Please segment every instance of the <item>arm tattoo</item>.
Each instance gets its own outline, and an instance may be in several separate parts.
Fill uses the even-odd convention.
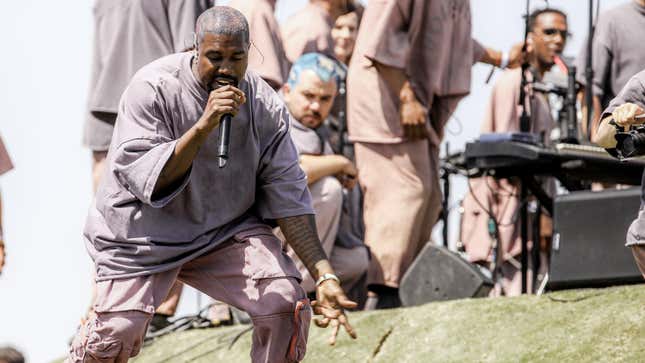
[[[278,219],[277,222],[282,231],[285,236],[288,243],[293,249],[314,278],[317,276],[315,266],[319,261],[327,259],[327,257],[319,239],[317,232],[314,215],[303,215]]]

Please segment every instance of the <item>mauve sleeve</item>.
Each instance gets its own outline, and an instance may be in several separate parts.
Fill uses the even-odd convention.
[[[633,103],[644,109],[645,109],[645,71],[642,71],[631,78],[628,82],[614,99],[612,99],[608,106],[604,111],[600,119],[602,119],[608,116],[619,106],[626,103]]]
[[[190,171],[175,189],[157,199],[153,199],[153,191],[163,168],[174,152],[176,142],[163,115],[162,106],[153,87],[143,81],[134,81],[126,90],[122,98],[114,136],[117,140],[117,145],[111,152],[115,153],[111,160],[110,169],[115,175],[122,187],[131,193],[142,202],[157,208],[161,208],[167,204],[184,189],[190,177]]]
[[[407,69],[407,61],[411,46],[408,31],[411,16],[409,0],[371,0],[364,15],[362,26],[367,26],[371,29],[370,33],[371,35],[364,49],[364,56],[371,60],[394,68]]]
[[[473,51],[473,64],[479,62],[482,58],[484,54],[486,49],[485,48],[480,42],[474,39],[472,39]]]
[[[254,115],[272,126],[266,129],[273,129],[272,133],[267,144],[263,149],[258,172],[257,209],[262,218],[271,220],[307,214],[314,214],[305,174],[300,167],[298,153],[289,134],[290,122],[290,116],[285,106],[275,101],[270,109],[261,111]]]

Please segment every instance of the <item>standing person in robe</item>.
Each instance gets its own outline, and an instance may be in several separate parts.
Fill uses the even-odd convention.
[[[469,93],[471,68],[476,60],[499,66],[520,64],[521,56],[520,45],[515,46],[509,54],[483,48],[471,38],[471,16],[469,0],[378,0],[369,2],[364,13],[348,75],[348,125],[350,140],[355,142],[355,154],[364,196],[365,243],[370,247],[372,257],[368,276],[371,298],[368,307],[391,307],[400,305],[398,294],[399,281],[421,249],[430,238],[431,231],[440,214],[441,198],[438,175],[438,157],[444,126],[462,98]]]
[[[290,16],[282,26],[282,38],[284,42],[286,56],[291,63],[295,62],[300,56],[306,53],[321,53],[334,58],[334,41],[331,35],[332,29],[337,18],[341,15],[353,10],[348,7],[347,0],[309,0],[309,3],[301,10]]]
[[[254,324],[251,355],[252,362],[294,362],[304,359],[311,309],[299,282],[301,277],[291,259],[282,251],[282,242],[272,234],[270,225],[275,222],[317,282],[317,300],[312,303],[315,313],[324,315],[323,326],[336,319],[355,337],[342,309],[356,306],[345,295],[319,241],[305,176],[298,164],[297,152],[289,135],[290,115],[277,94],[254,72],[246,71],[250,44],[248,24],[242,14],[232,8],[218,6],[205,11],[196,21],[196,51],[169,55],[145,66],[133,77],[121,99],[116,126],[108,157],[109,171],[101,183],[89,212],[84,232],[88,251],[96,265],[97,295],[94,313],[78,333],[71,346],[68,361],[124,362],[139,353],[146,328],[157,306],[161,303],[176,280],[186,283],[216,299],[248,312]],[[225,168],[218,167],[217,152],[220,117],[231,114],[230,158]]]
[[[214,4],[214,0],[161,0],[157,1],[135,0],[96,0],[94,4],[94,33],[92,71],[88,99],[88,111],[84,128],[83,142],[92,152],[92,166],[93,188],[95,192],[106,168],[106,158],[117,116],[119,100],[128,83],[137,70],[149,62],[169,54],[186,50],[192,46],[192,38],[197,17]],[[182,285],[178,284],[173,290],[170,302],[160,307],[159,316],[152,325],[160,327],[168,324],[167,317],[175,314],[176,305],[171,300],[178,300]],[[93,284],[90,311],[93,305],[95,293]]]
[[[492,177],[487,177],[469,181],[471,191],[466,196],[463,202],[464,212],[462,216],[460,240],[463,244],[471,262],[475,262],[490,267],[492,260],[492,239],[488,231],[489,212],[493,214],[498,225],[499,243],[502,263],[498,270],[501,274],[500,282],[492,292],[493,295],[515,296],[521,294],[521,267],[518,262],[521,251],[520,223],[518,215],[520,187],[519,181],[512,179],[496,179]],[[546,8],[533,11],[529,17],[528,45],[531,50],[529,57],[530,66],[526,73],[527,80],[541,81],[544,74],[550,70],[554,64],[556,56],[561,54],[565,47],[568,33],[567,16],[557,9]],[[494,86],[481,128],[481,133],[520,132],[520,117],[523,108],[519,104],[521,81],[521,68],[504,71]],[[531,116],[530,125],[530,132],[540,135],[542,142],[549,144],[549,134],[555,123],[545,94],[534,92],[527,86],[527,110]]]
[[[609,122],[613,120],[617,125],[628,128],[634,125],[643,125],[645,117],[645,69],[630,79],[625,86],[619,93],[610,103],[608,107],[602,114],[601,121],[599,127],[596,131],[596,139],[598,145],[607,149],[615,156],[616,139],[615,138],[616,131],[615,126]],[[632,251],[638,267],[645,279],[645,235],[645,172],[644,172],[641,186],[642,190],[641,197],[641,206],[637,217],[632,223],[627,231],[626,242],[626,246],[630,247]]]
[[[634,35],[645,33],[645,0],[629,0],[628,2],[603,12],[599,15],[592,42],[592,68],[594,73],[592,86],[593,100],[593,119],[591,129],[591,140],[595,141],[594,131],[598,128],[601,112],[626,84],[630,78],[645,68],[645,49],[642,37]],[[577,72],[577,80],[585,89],[589,89],[586,84],[585,72],[587,59],[587,41],[585,40],[576,60]],[[583,123],[583,130],[587,130],[587,125]]]
[[[352,161],[342,155],[335,155],[328,141],[318,135],[316,131],[329,114],[336,95],[340,75],[335,61],[321,54],[315,53],[308,53],[299,58],[291,69],[288,83],[282,87],[285,103],[294,119],[292,123],[291,137],[300,155],[300,165],[307,177],[307,181],[316,214],[316,223],[323,247],[334,269],[341,280],[343,289],[348,292],[366,272],[369,258],[367,250],[360,240],[342,244],[337,238],[339,231],[343,200],[343,188],[351,189],[355,186],[358,176]],[[308,294],[315,291],[315,282],[300,259],[290,249],[289,254],[294,259],[303,278],[302,286]]]
[[[289,63],[284,52],[284,48],[279,26],[274,14],[275,8],[276,0],[233,0],[227,5],[240,11],[247,19],[249,23],[251,39],[251,47],[249,53],[249,68],[256,72],[268,83],[277,91],[285,83],[289,69]]]
[[[13,165],[8,153],[5,147],[1,137],[0,138],[0,176],[13,169]],[[3,234],[2,211],[2,199],[0,194],[0,275],[1,273],[6,261],[5,260],[6,255],[4,234]]]

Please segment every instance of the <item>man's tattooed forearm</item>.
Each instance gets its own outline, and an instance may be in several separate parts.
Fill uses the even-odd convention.
[[[315,267],[316,263],[327,258],[317,235],[317,232],[314,215],[303,215],[299,216],[278,219],[277,222],[283,233],[286,238],[287,242],[293,249],[312,275],[316,277]]]

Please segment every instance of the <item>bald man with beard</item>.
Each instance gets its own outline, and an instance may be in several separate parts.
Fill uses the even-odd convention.
[[[298,155],[289,135],[290,119],[288,110],[275,92],[255,72],[247,71],[249,44],[248,22],[240,12],[229,7],[214,7],[203,13],[196,22],[196,51],[169,55],[145,66],[132,78],[121,99],[113,140],[108,155],[109,171],[99,186],[95,200],[89,211],[84,231],[86,247],[96,266],[97,295],[94,313],[80,329],[70,348],[68,362],[125,362],[140,352],[146,325],[177,279],[214,298],[248,312],[254,325],[251,354],[252,362],[295,362],[304,359],[311,312],[310,304],[299,284],[301,277],[292,260],[284,253],[281,241],[272,234],[271,226],[278,224],[290,245],[316,280],[316,301],[312,302],[314,313],[323,315],[322,325],[336,320],[355,336],[343,310],[357,305],[346,297],[318,239],[315,220],[305,176],[298,163]],[[225,167],[218,166],[218,130],[221,117],[232,114],[229,160]]]

